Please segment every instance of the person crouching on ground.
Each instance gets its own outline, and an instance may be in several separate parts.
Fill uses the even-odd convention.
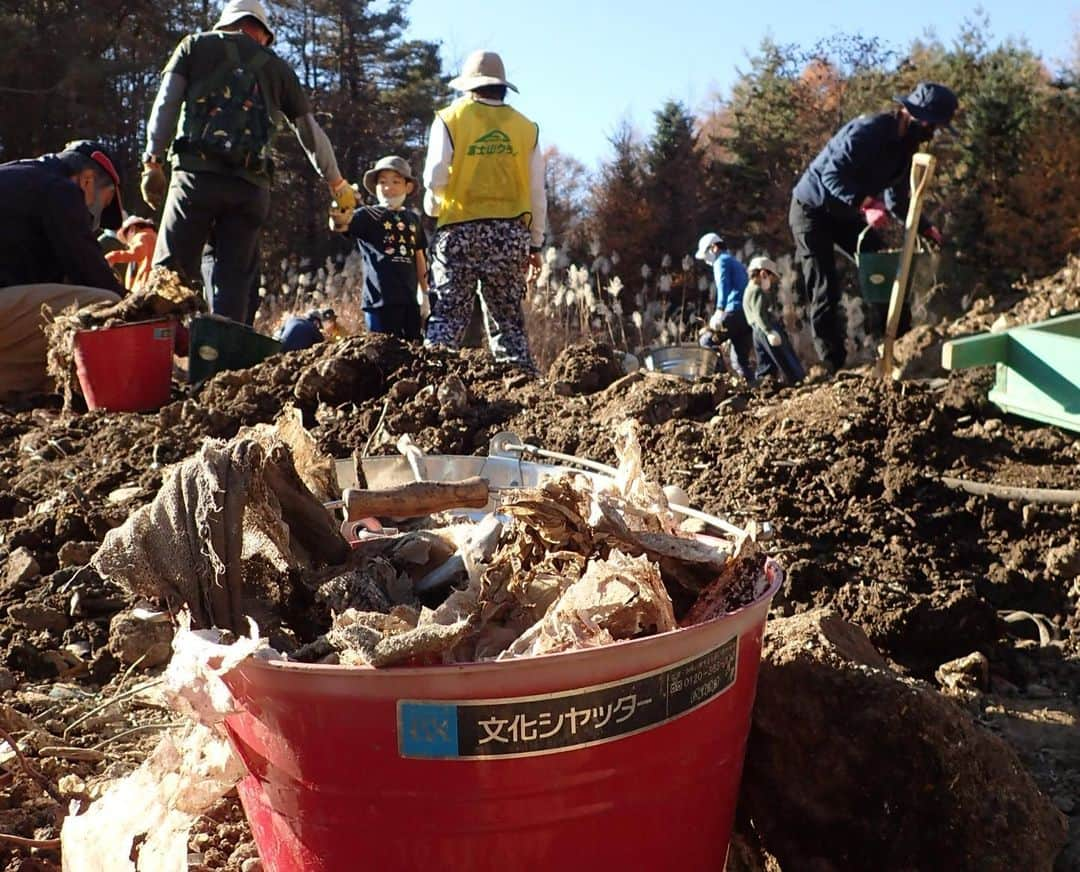
[[[128,291],[133,291],[142,286],[152,268],[153,257],[157,234],[152,220],[136,215],[132,215],[125,219],[116,237],[124,247],[105,254],[106,261],[112,266],[128,264],[124,285]]]
[[[405,207],[405,200],[417,187],[409,164],[399,156],[387,156],[380,159],[363,177],[364,188],[377,199],[378,205],[357,207],[347,225],[338,225],[331,210],[332,228],[356,240],[364,261],[364,284],[362,305],[367,329],[372,332],[389,334],[405,340],[418,341],[422,339],[422,319],[418,293],[427,294],[426,240],[419,216]]]
[[[752,385],[754,380],[751,352],[753,342],[751,330],[747,324],[742,306],[744,290],[748,281],[747,271],[743,264],[727,251],[723,240],[718,234],[712,232],[704,234],[699,241],[696,257],[712,267],[717,294],[715,311],[720,314],[720,328],[731,342],[731,365],[735,373],[745,378]]]
[[[121,184],[115,163],[103,144],[89,139],[69,142],[60,153],[0,164],[0,402],[50,389],[52,383],[46,372],[45,308],[57,313],[69,306],[118,301],[124,290],[105,259],[96,237],[100,228],[117,229],[122,224]]]
[[[322,310],[314,309],[302,316],[290,316],[282,327],[277,336],[282,345],[282,351],[289,352],[307,349],[333,336],[337,329],[336,314],[332,308]]]
[[[783,325],[776,306],[779,277],[776,265],[770,258],[758,256],[752,259],[749,268],[749,281],[743,294],[743,308],[746,320],[752,331],[753,341],[758,364],[755,376],[760,379],[770,375],[781,378],[786,385],[798,384],[806,376],[803,367],[794,351]]]
[[[544,183],[544,162],[537,125],[504,102],[507,89],[518,91],[507,79],[502,59],[495,52],[477,51],[466,60],[462,74],[448,84],[466,95],[438,112],[431,129],[423,179],[426,187],[425,211],[439,222],[432,245],[433,304],[426,331],[426,344],[460,348],[470,322],[479,283],[490,349],[495,359],[535,371],[526,336],[522,305],[528,273],[539,270],[547,207]]]

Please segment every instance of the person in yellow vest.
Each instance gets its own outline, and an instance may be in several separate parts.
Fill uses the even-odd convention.
[[[424,344],[460,347],[472,315],[478,287],[486,318],[489,346],[495,359],[535,370],[525,331],[522,304],[529,270],[538,270],[546,222],[547,204],[544,183],[544,159],[539,144],[539,126],[505,103],[507,90],[519,90],[506,80],[505,68],[498,53],[477,50],[466,60],[462,73],[449,84],[465,95],[437,113],[431,130],[424,174],[426,213],[438,220],[431,247],[432,301]]]

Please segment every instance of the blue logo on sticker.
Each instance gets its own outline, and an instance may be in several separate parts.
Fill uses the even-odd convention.
[[[458,757],[458,733],[457,706],[452,704],[400,702],[398,708],[400,754],[407,757],[432,758]]]

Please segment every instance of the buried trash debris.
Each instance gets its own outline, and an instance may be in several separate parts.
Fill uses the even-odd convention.
[[[517,675],[513,697],[538,693],[522,668],[570,651],[597,658],[596,669],[553,677],[558,703],[569,712],[603,688],[606,717],[528,753],[573,750],[580,762],[610,770],[614,757],[682,735],[684,753],[710,774],[675,800],[682,846],[645,831],[625,857],[724,860],[770,591],[777,589],[782,574],[747,534],[732,542],[685,533],[660,489],[641,476],[636,442],[628,427],[620,440],[620,474],[610,478],[547,466],[529,487],[494,486],[496,510],[436,513],[392,534],[371,535],[328,553],[313,546],[311,504],[336,535],[333,519],[306,487],[281,498],[274,482],[298,479],[288,449],[262,433],[270,448],[242,436],[230,443],[207,442],[198,455],[166,472],[159,497],[108,536],[93,562],[99,573],[144,596],[154,587],[171,608],[186,606],[166,681],[173,707],[201,723],[164,736],[148,762],[85,814],[65,822],[65,847],[97,859],[111,848],[91,844],[85,834],[109,824],[109,841],[138,845],[138,864],[178,857],[194,819],[238,780],[241,756],[249,769],[239,788],[263,860],[272,869],[338,869],[381,828],[390,806],[343,829],[334,817],[367,806],[360,783],[342,790],[332,774],[307,772],[308,740],[291,787],[279,786],[279,764],[266,759],[258,710],[312,718],[333,748],[346,727],[377,791],[390,786],[382,769],[402,759],[363,731],[393,729],[392,719],[350,713],[370,693],[325,693],[320,682],[300,681],[310,699],[302,705],[284,686],[270,693],[242,675],[263,665],[292,683],[293,671],[330,669],[326,680],[347,682],[427,672],[444,665],[461,665],[434,675],[426,694],[455,699],[466,669]],[[292,817],[280,817],[281,834],[271,836],[266,811],[298,790],[321,823],[301,849]],[[564,821],[547,821],[522,846],[527,861],[553,858],[553,833],[578,831]],[[381,868],[415,868],[429,836],[378,852],[372,863]],[[255,615],[284,631],[271,649],[250,620]],[[717,616],[727,610],[732,620],[680,631],[691,615]],[[291,726],[282,721],[271,744],[287,750],[297,742]],[[188,631],[193,626],[227,628],[238,642],[223,646],[220,630]],[[332,814],[317,807],[323,790],[338,797]],[[600,828],[616,826],[609,810],[589,814]],[[109,855],[103,868],[131,869],[129,858]],[[471,769],[462,795],[485,793]],[[624,642],[634,644],[628,659],[603,650]],[[500,856],[510,847],[506,832],[491,833]],[[417,801],[425,805],[435,785],[422,778]],[[465,840],[451,852],[459,859],[473,850]],[[119,806],[148,808],[144,815],[123,814]],[[591,788],[575,788],[577,803],[586,801]],[[221,746],[223,722],[235,750]],[[336,714],[321,709],[333,695]],[[453,565],[435,584],[431,574]],[[732,753],[711,754],[718,742]],[[301,622],[297,608],[315,617]],[[176,783],[173,794],[157,786]]]
[[[620,467],[610,478],[551,466],[536,487],[492,487],[481,477],[458,483],[427,481],[351,493],[384,510],[369,512],[385,518],[407,488],[442,489],[432,504],[446,510],[407,523],[408,530],[377,527],[349,548],[331,515],[302,480],[293,457],[302,452],[307,481],[325,495],[327,466],[304,435],[295,411],[279,424],[289,430],[287,442],[277,426],[262,425],[227,443],[207,441],[196,456],[166,471],[158,496],[108,535],[91,563],[100,574],[136,595],[161,599],[168,609],[189,608],[195,626],[242,632],[248,617],[273,634],[280,627],[286,636],[275,641],[290,658],[376,667],[502,659],[586,648],[670,631],[734,611],[761,596],[777,574],[749,531],[736,539],[717,539],[682,531],[683,516],[669,508],[663,489],[643,476],[640,452],[631,424],[620,427],[616,438]],[[451,508],[481,505],[472,492],[493,493],[496,510],[459,516]],[[415,474],[429,459],[412,450],[408,461]]]

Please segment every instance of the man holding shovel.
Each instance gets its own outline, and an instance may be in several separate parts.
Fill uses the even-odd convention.
[[[838,131],[815,158],[793,189],[789,220],[796,247],[796,256],[810,303],[810,318],[816,351],[832,373],[844,366],[846,355],[840,305],[842,291],[837,276],[834,245],[854,256],[858,238],[866,225],[877,229],[887,225],[889,213],[903,221],[909,203],[908,179],[913,155],[942,127],[948,127],[959,105],[956,95],[943,84],[919,83],[909,96],[894,98],[899,105],[894,111],[855,118]],[[939,230],[926,219],[920,219],[920,234],[940,245],[943,239]],[[872,229],[863,241],[863,248],[870,252],[880,247],[880,240]]]

